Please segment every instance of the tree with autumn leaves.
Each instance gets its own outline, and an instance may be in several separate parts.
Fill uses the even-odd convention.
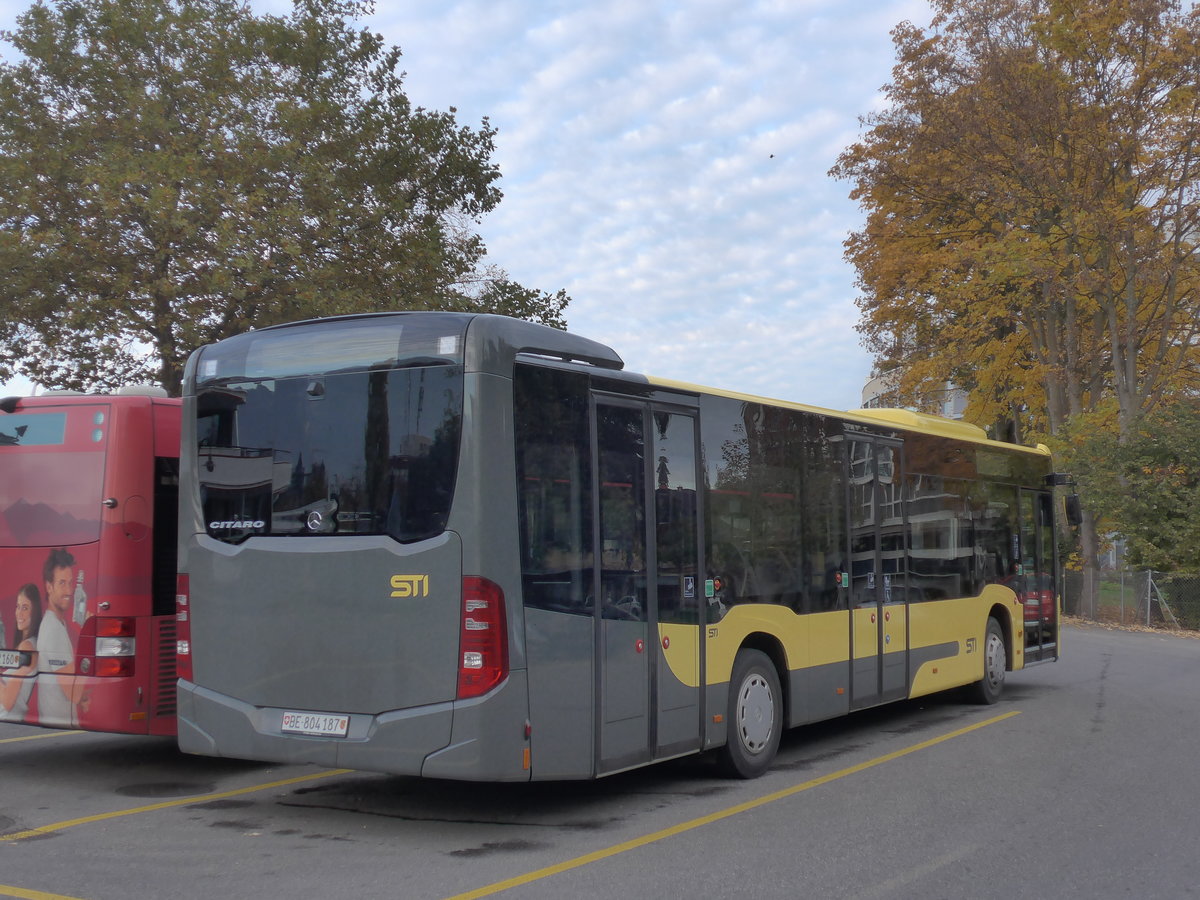
[[[1016,423],[1024,436],[1052,440],[1068,453],[1098,423],[1122,439],[1165,402],[1200,392],[1200,10],[1169,0],[931,0],[935,15],[928,30],[904,22],[892,33],[898,57],[884,110],[865,118],[863,139],[844,150],[831,174],[847,180],[866,214],[866,225],[847,240],[847,256],[859,273],[861,332],[882,368],[895,367],[902,395],[918,405],[921,396],[951,382],[970,392],[967,417],[979,424]],[[1094,560],[1098,538],[1095,516],[1084,517],[1083,555]]]
[[[503,312],[562,327],[567,295],[525,288],[485,262],[485,248],[474,227],[500,201],[493,129],[485,118],[477,129],[460,125],[453,114],[414,107],[404,93],[399,50],[354,22],[371,11],[370,0],[294,0],[290,16],[256,15],[244,0],[38,0],[2,38],[20,55],[0,71],[0,380],[19,374],[51,387],[102,389],[145,379],[177,391],[185,358],[196,347],[257,326],[316,316],[414,308]]]

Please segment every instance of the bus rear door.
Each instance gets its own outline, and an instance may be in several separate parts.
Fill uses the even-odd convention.
[[[699,749],[702,664],[700,653],[699,514],[697,484],[696,418],[689,411],[647,403],[596,396],[593,401],[595,546],[600,557],[594,571],[593,593],[597,602],[597,774],[609,772]]]
[[[851,709],[863,708],[906,696],[908,683],[908,660],[905,520],[903,506],[902,448],[899,442],[857,434],[850,442],[849,458],[851,594]]]

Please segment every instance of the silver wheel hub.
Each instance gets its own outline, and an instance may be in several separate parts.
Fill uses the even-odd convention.
[[[994,633],[990,633],[987,637],[985,647],[985,677],[990,685],[994,687],[1002,684],[1005,676],[1006,660],[1005,648],[1002,639]]]
[[[754,673],[743,682],[738,698],[737,707],[737,729],[742,745],[751,753],[759,753],[766,747],[771,738],[774,725],[774,702],[771,687],[760,674]]]

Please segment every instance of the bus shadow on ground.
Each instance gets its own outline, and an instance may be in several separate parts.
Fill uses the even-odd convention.
[[[117,735],[94,733],[47,733],[47,738],[4,746],[0,757],[6,776],[50,780],[57,786],[94,792],[98,788],[123,797],[157,799],[209,794],[223,789],[223,780],[269,769],[272,764],[230,759],[193,756],[180,752],[173,738]]]
[[[777,761],[760,783],[725,778],[711,753],[685,757],[592,781],[541,782],[496,784],[448,781],[359,773],[296,788],[275,803],[290,808],[336,811],[403,821],[493,825],[509,825],[587,831],[614,829],[634,818],[677,804],[682,798],[703,799],[726,795],[739,801],[762,789],[744,786],[762,784],[769,791],[792,786],[795,773],[811,772],[815,776],[852,765],[873,754],[875,747],[893,749],[896,737],[927,739],[977,721],[990,708],[967,704],[952,693],[865,710],[841,718],[789,730],[783,736]]]

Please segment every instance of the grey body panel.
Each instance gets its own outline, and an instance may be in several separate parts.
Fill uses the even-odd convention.
[[[452,704],[447,703],[377,716],[353,715],[347,738],[306,737],[280,734],[281,709],[258,707],[181,680],[179,688],[179,745],[185,752],[288,763],[313,763],[330,767],[340,766],[377,770],[385,763],[384,770],[400,774],[419,775],[426,756],[450,743],[453,713]],[[388,747],[386,759],[378,759],[380,746]]]
[[[893,652],[884,652],[881,662],[882,666],[882,698],[885,702],[907,697],[911,682],[910,673],[910,659],[911,649],[907,644],[906,638],[906,649]]]
[[[494,780],[528,780],[523,761],[528,704],[517,534],[510,524],[514,503],[511,379],[467,373],[464,378],[463,423],[455,500],[445,533],[427,541],[404,545],[384,536],[257,537],[235,546],[206,537],[192,453],[185,453],[181,483],[193,495],[181,505],[181,570],[190,577],[194,682],[180,685],[180,745],[185,751],[213,755],[349,766],[385,772]],[[484,574],[505,592],[509,633],[509,678],[484,698],[456,702],[462,576]],[[278,734],[278,720],[285,709],[351,714],[351,736],[343,740]],[[427,596],[392,598],[392,575],[428,575]],[[184,414],[184,448],[195,446],[195,397],[187,397]],[[277,584],[304,585],[302,596],[284,596]],[[562,332],[529,326],[554,341]],[[572,336],[564,344],[582,343]]]
[[[532,772],[524,766],[525,752],[529,746],[524,727],[528,706],[528,689],[524,671],[511,671],[508,679],[494,690],[483,697],[454,702],[453,707],[453,726],[449,745],[428,757],[420,772],[423,777],[484,781],[528,781]],[[382,759],[388,759],[390,739],[374,741]],[[343,765],[352,765],[348,756],[342,756]],[[379,765],[371,764],[370,769],[387,771]]]
[[[570,779],[591,777],[594,773],[594,670],[592,657],[594,645],[594,620],[591,616],[569,615],[527,607],[525,614],[527,640],[532,766],[534,779]]]
[[[207,551],[191,554],[191,623],[194,674],[198,683],[216,693],[258,707],[369,714],[453,701],[456,686],[462,549],[457,535],[447,532],[429,541],[405,546],[383,536],[252,538],[235,547],[198,534],[187,543]],[[428,576],[424,596],[393,597],[393,575]],[[280,591],[279,584],[296,585],[291,591]]]
[[[678,750],[698,750],[698,738],[702,733],[702,715],[701,692],[696,688],[683,683],[677,678],[664,657],[655,647],[654,652],[657,663],[657,676],[656,683],[658,712],[655,755],[660,758],[669,755]],[[696,649],[697,668],[701,670],[696,673],[698,679],[703,669],[700,660],[700,651]],[[693,630],[693,640],[699,643],[702,628],[698,627]]]
[[[472,318],[468,328],[464,362],[468,372],[487,373],[511,377],[516,356],[522,354],[585,362],[603,369],[618,370],[623,368],[623,361],[612,349],[601,343],[556,329],[524,321],[493,315],[477,315]]]
[[[921,647],[910,647],[910,658],[911,670],[914,674],[926,663],[942,660],[948,660],[956,658],[959,654],[961,649],[961,644],[955,641]]]
[[[704,685],[704,708],[711,713],[704,719],[703,749],[707,750],[719,747],[726,743],[728,728],[726,712],[728,708],[730,687],[728,682]]]
[[[600,623],[603,660],[601,672],[601,712],[599,757],[601,766],[606,770],[616,770],[650,759],[650,661],[656,654],[652,643],[647,651],[647,623],[615,621],[602,619]]]
[[[829,664],[794,670],[789,673],[789,695],[790,701],[787,722],[792,726],[829,719],[849,713],[850,696],[844,691],[847,681],[848,661]]]
[[[464,380],[463,434],[454,500],[447,528],[462,535],[462,575],[484,575],[499,586],[504,593],[509,629],[509,669],[525,668],[525,643],[521,589],[519,536],[515,527],[517,491],[514,475],[515,469],[511,379],[494,375],[468,373]]]
[[[520,729],[511,727],[524,709],[526,692],[523,673],[513,673],[508,680],[485,698],[433,705],[375,715],[352,715],[349,732],[346,738],[308,737],[281,734],[282,709],[255,707],[186,682],[180,682],[179,744],[184,751],[206,755],[264,760],[290,764],[307,763],[405,775],[495,781],[521,781],[529,779],[521,764],[524,741]]]

